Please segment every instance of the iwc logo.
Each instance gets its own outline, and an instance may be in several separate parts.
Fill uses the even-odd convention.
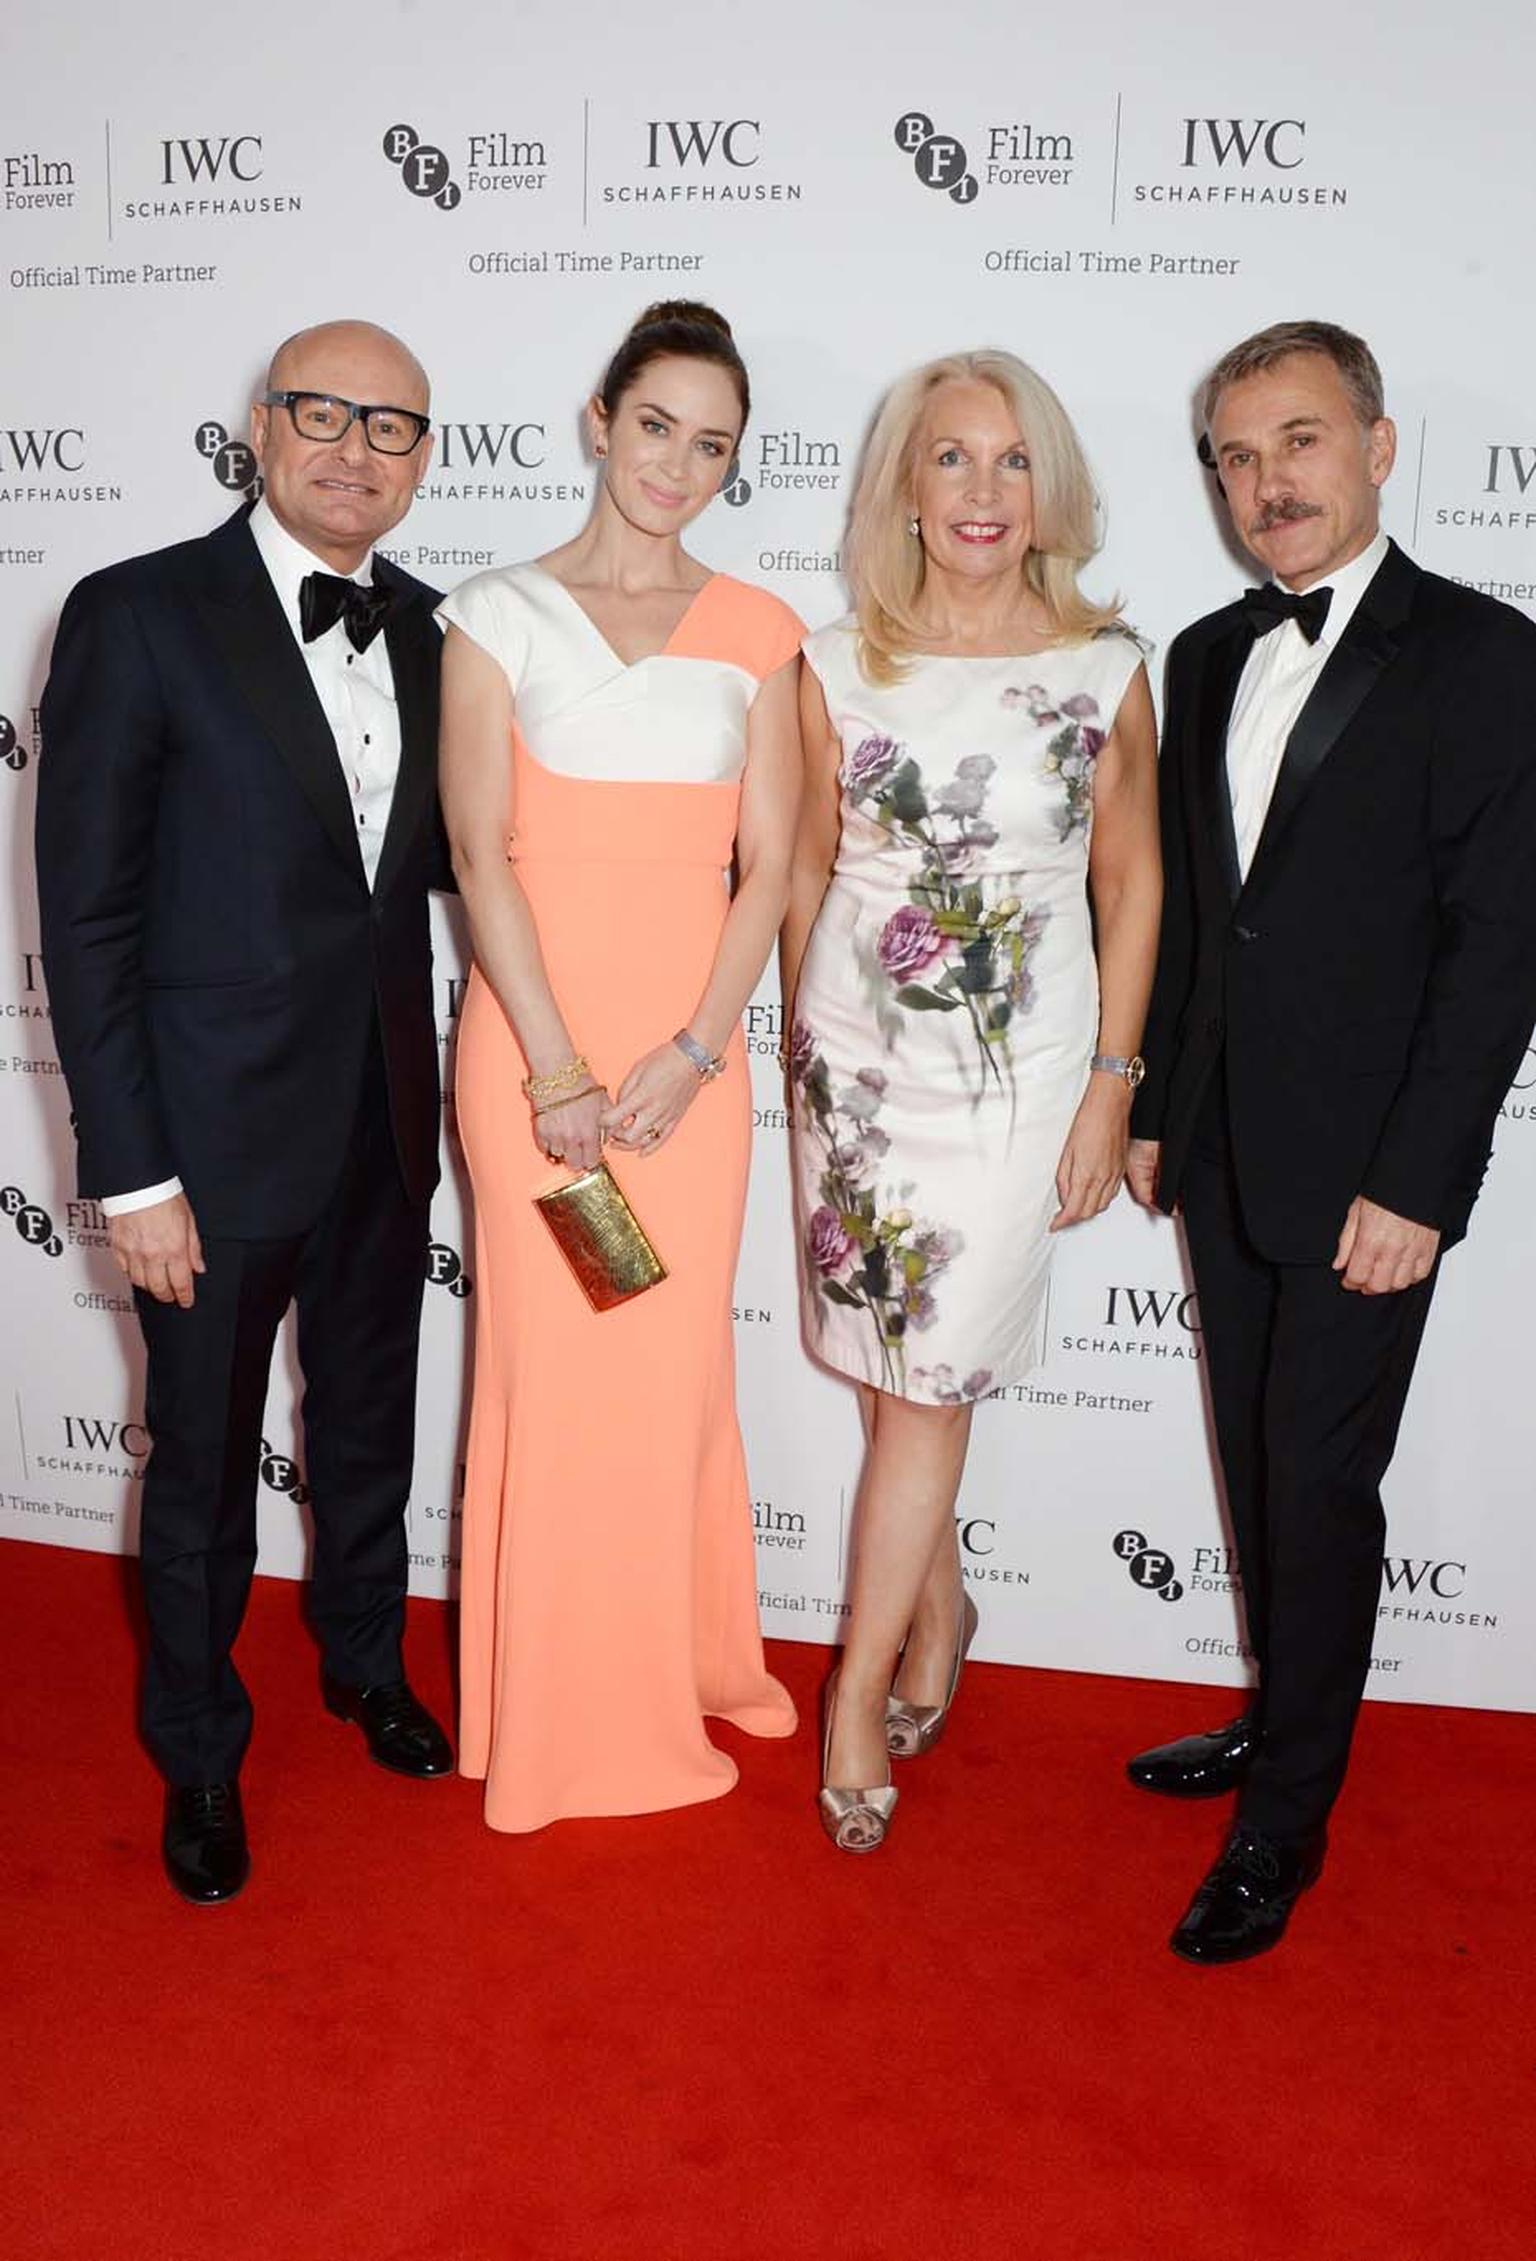
[[[194,434],[194,448],[208,462],[216,482],[225,490],[254,496],[260,491],[261,481],[259,466],[253,450],[246,442],[231,439],[225,427],[218,421],[210,420],[199,424]]]
[[[802,201],[804,185],[797,179],[766,177],[761,170],[765,157],[763,120],[740,115],[732,118],[654,118],[638,121],[643,137],[637,146],[627,133],[610,138],[600,130],[599,148],[612,145],[618,162],[631,169],[628,177],[602,180],[597,194],[604,205],[635,206],[680,205],[740,206]],[[637,265],[662,269],[674,263],[650,254],[620,255],[620,268]],[[699,255],[693,255],[686,264],[696,267]]]
[[[72,1414],[62,1416],[63,1450],[36,1455],[35,1466],[50,1473],[141,1481],[152,1440],[142,1420]],[[91,1512],[89,1520],[110,1521],[111,1509]]]
[[[1498,1613],[1478,1608],[1468,1603],[1469,1565],[1466,1561],[1390,1555],[1384,1557],[1382,1591],[1377,1613],[1379,1623],[1462,1628],[1496,1631],[1500,1623]]]
[[[16,504],[120,502],[124,493],[120,486],[95,483],[89,478],[87,433],[81,427],[0,427],[0,503]]]
[[[533,418],[472,420],[447,418],[437,424],[437,446],[429,476],[416,490],[418,500],[460,502],[585,501],[588,492],[583,481],[526,474],[545,472],[550,458],[549,429],[545,422]]]
[[[41,952],[34,950],[22,950],[18,954],[21,976],[21,989],[12,995],[0,988],[0,1018],[52,1022],[51,1006],[48,1001]],[[13,1068],[19,1063],[13,1060]]]
[[[1201,1326],[1196,1293],[1181,1287],[1143,1288],[1115,1284],[1107,1288],[1104,1316],[1096,1332],[1064,1332],[1058,1339],[1062,1351],[1128,1358],[1197,1361],[1201,1358]]]
[[[1482,531],[1529,533],[1536,525],[1536,444],[1511,441],[1489,442],[1475,468],[1469,451],[1462,458],[1466,473],[1477,477],[1475,490],[1468,475],[1458,484],[1466,500],[1438,505],[1433,516],[1436,526]],[[1479,581],[1473,585],[1507,600],[1513,595],[1504,585]],[[1512,596],[1515,602],[1529,600],[1530,589],[1524,586]]]
[[[1486,475],[1482,491],[1491,496],[1506,495],[1517,501],[1527,496],[1536,478],[1536,445],[1508,441],[1488,445]],[[1528,510],[1516,522],[1527,528],[1534,522]]]
[[[1136,181],[1131,192],[1134,203],[1157,206],[1194,205],[1234,207],[1344,207],[1348,202],[1347,187],[1296,178],[1311,165],[1308,121],[1289,116],[1187,117],[1180,120],[1173,179]]]
[[[1126,1567],[1133,1584],[1143,1591],[1154,1593],[1164,1602],[1177,1603],[1184,1597],[1185,1586],[1177,1576],[1174,1559],[1166,1552],[1152,1545],[1143,1533],[1134,1529],[1125,1529],[1118,1533],[1112,1542],[1114,1554]]]
[[[139,169],[142,161],[130,152],[127,177],[132,191],[118,206],[118,216],[125,221],[214,220],[300,214],[303,204],[302,196],[269,188],[264,137],[260,133],[244,131],[214,135],[179,135],[163,137],[153,144],[153,176]]]
[[[1500,1111],[1500,1120],[1536,1122],[1536,1072],[1536,1046],[1527,1047],[1521,1064]]]
[[[966,1517],[956,1516],[955,1527],[961,1553],[962,1577],[970,1584],[1000,1584],[1029,1586],[1032,1575],[1029,1570],[1011,1566],[998,1559],[998,1523],[993,1519],[976,1516]]]

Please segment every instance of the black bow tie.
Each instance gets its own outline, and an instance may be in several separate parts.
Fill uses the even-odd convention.
[[[1247,619],[1256,637],[1262,637],[1289,620],[1294,620],[1310,645],[1316,643],[1326,622],[1333,594],[1332,587],[1315,588],[1303,594],[1292,594],[1272,582],[1245,591],[1241,601]]]
[[[376,584],[365,585],[348,578],[321,572],[311,572],[304,577],[300,590],[302,639],[307,643],[326,633],[338,620],[343,621],[348,639],[359,652],[364,651],[383,627],[394,600],[392,591]]]

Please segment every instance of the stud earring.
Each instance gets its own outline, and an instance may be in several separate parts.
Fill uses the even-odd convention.
[[[920,519],[915,515],[911,515],[907,523],[907,531],[912,538],[918,538],[920,534]]]

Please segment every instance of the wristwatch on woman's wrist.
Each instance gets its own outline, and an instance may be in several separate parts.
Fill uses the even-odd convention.
[[[674,1035],[673,1042],[688,1060],[702,1080],[712,1080],[724,1074],[727,1065],[723,1057],[714,1056],[686,1029],[681,1029]]]
[[[1122,1079],[1134,1093],[1145,1076],[1145,1064],[1140,1055],[1128,1057],[1095,1053],[1089,1065],[1092,1071],[1114,1074]]]

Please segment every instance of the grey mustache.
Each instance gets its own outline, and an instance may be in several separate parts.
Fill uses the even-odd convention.
[[[1265,532],[1278,525],[1297,522],[1321,514],[1320,506],[1310,505],[1298,502],[1288,501],[1263,510],[1252,524],[1251,531],[1255,533]]]

